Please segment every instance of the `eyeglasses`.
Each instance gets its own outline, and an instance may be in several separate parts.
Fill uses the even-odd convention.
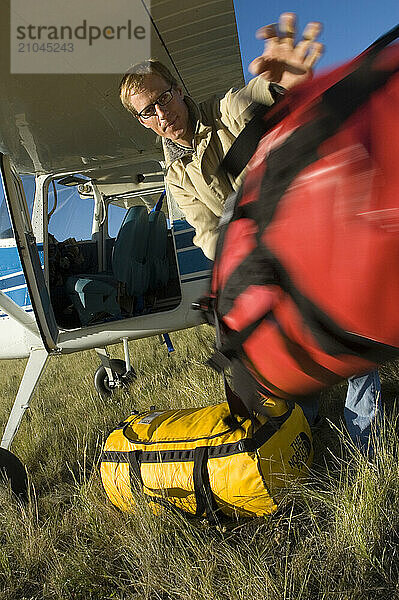
[[[167,105],[171,101],[173,97],[173,85],[171,88],[163,92],[154,103],[151,104],[144,108],[141,112],[137,113],[137,118],[148,119],[156,115],[156,105],[163,106]]]

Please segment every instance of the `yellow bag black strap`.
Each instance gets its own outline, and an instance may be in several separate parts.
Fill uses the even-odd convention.
[[[208,460],[209,454],[207,445],[195,448],[194,453],[193,481],[194,485],[194,490],[196,502],[196,516],[201,517],[205,512],[207,519],[211,522],[215,522],[216,518],[216,512],[218,508],[210,486],[208,467]]]
[[[127,458],[129,466],[129,474],[130,484],[132,491],[139,489],[142,489],[143,485],[141,474],[139,459],[142,450],[132,450],[127,453]]]

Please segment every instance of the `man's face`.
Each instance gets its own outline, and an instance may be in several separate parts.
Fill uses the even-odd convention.
[[[144,127],[149,128],[162,137],[168,138],[174,141],[187,138],[189,131],[189,117],[188,110],[181,88],[172,88],[173,95],[172,100],[163,106],[156,104],[155,107],[156,115],[146,119],[139,117],[140,122]],[[156,74],[145,75],[143,91],[130,95],[130,103],[138,113],[152,104],[167,90],[171,87],[162,77]]]

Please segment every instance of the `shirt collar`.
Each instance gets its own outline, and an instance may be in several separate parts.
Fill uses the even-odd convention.
[[[191,156],[194,152],[194,147],[185,146],[167,138],[162,138],[163,147],[165,155],[166,167],[167,168],[175,161],[185,156]],[[190,120],[193,124],[193,129],[195,133],[197,133],[201,122],[201,115],[200,108],[190,96],[185,96],[184,99],[188,107]]]

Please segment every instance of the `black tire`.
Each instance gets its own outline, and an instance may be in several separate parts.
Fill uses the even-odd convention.
[[[126,365],[124,360],[118,359],[112,359],[110,363],[112,370],[121,383],[123,387],[127,387],[136,377],[136,372],[132,369],[128,374],[126,371]],[[108,376],[104,367],[101,364],[96,371],[94,377],[94,384],[97,391],[101,396],[108,397],[112,395],[114,389],[109,386],[109,381]]]
[[[2,482],[9,481],[13,492],[20,500],[27,500],[27,488],[28,484],[26,471],[22,462],[12,453],[6,449],[0,448],[0,479]]]

